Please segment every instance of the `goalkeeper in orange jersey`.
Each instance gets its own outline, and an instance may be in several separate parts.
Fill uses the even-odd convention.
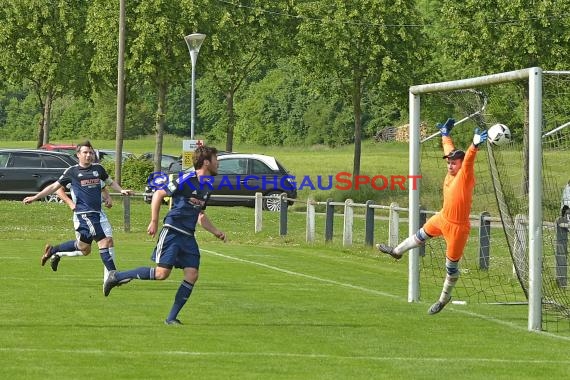
[[[443,206],[439,213],[433,216],[413,235],[407,238],[394,248],[383,244],[376,244],[377,249],[391,256],[397,260],[401,258],[404,252],[422,245],[432,237],[443,236],[446,243],[446,269],[447,273],[439,300],[429,308],[428,313],[435,314],[441,311],[450,301],[452,291],[459,277],[459,261],[462,257],[469,236],[470,228],[469,214],[471,209],[473,192],[475,184],[474,165],[479,146],[487,140],[487,131],[476,129],[471,146],[465,151],[456,149],[449,135],[455,123],[454,119],[448,119],[443,125],[438,123],[437,126],[441,132],[444,154],[443,158],[447,160],[447,173],[443,185]]]

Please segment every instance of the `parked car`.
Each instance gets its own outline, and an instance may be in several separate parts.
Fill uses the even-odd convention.
[[[179,157],[176,161],[172,162],[168,167],[167,173],[178,173],[182,171],[183,170],[182,165],[182,157]],[[235,154],[231,152],[222,151],[218,151],[218,155],[217,153],[218,158],[223,155],[231,154]]]
[[[39,149],[51,151],[54,151],[67,153],[74,157],[76,157],[76,145],[70,144],[53,144],[49,143],[41,146]]]
[[[54,182],[59,178],[66,168],[77,164],[76,160],[68,154],[54,151],[41,150],[11,149],[0,149],[0,197],[7,199],[22,199],[27,196],[35,194]],[[59,201],[58,195],[53,194],[45,198],[46,201]],[[21,191],[26,193],[18,194],[1,194],[7,191]]]
[[[116,156],[116,151],[114,150],[100,149],[96,149],[96,154],[99,162],[106,160],[110,160],[114,161]],[[122,154],[122,159],[123,163],[126,159],[130,158],[134,158],[135,156],[134,154],[129,152],[123,151]]]
[[[213,195],[208,204],[213,205],[236,206],[240,205],[253,207],[255,203],[254,199],[235,198],[231,197],[236,195],[243,196],[254,196],[257,191],[268,197],[263,199],[263,209],[273,211],[279,211],[281,207],[280,198],[280,193],[286,193],[288,198],[294,199],[297,195],[297,191],[291,175],[274,157],[260,154],[232,154],[218,155],[219,168],[218,175],[214,177],[211,185],[214,189]],[[147,185],[144,200],[149,204],[152,197],[153,189]],[[190,171],[194,169],[186,169]]]
[[[180,156],[176,156],[163,153],[161,159],[161,168],[163,172],[167,172],[171,164],[178,161],[178,160],[182,160]],[[152,161],[154,161],[154,152],[152,152],[142,153],[141,158],[146,159]]]

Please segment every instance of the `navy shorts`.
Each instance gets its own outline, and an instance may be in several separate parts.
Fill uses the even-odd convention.
[[[90,213],[83,213],[74,215],[74,225],[76,233],[76,238],[84,243],[91,244],[94,239],[97,242],[107,237],[112,237],[112,232],[110,224],[105,216],[97,212]],[[75,219],[76,215],[77,219]]]
[[[189,267],[198,269],[200,264],[200,254],[198,245],[194,236],[185,234],[167,227],[163,227],[161,231],[155,248],[152,254],[151,259],[160,266],[171,268],[174,267],[183,269]]]

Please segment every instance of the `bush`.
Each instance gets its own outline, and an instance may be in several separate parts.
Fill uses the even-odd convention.
[[[142,192],[147,182],[148,176],[154,171],[153,162],[142,158],[130,158],[124,161],[122,169],[122,179],[120,184],[122,188]],[[110,160],[105,160],[101,162],[104,167],[111,177],[113,177],[115,172],[115,162]]]

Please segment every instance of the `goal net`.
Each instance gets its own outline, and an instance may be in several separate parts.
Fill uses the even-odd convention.
[[[500,147],[489,144],[479,150],[475,166],[476,183],[471,214],[471,234],[460,265],[461,276],[452,296],[456,302],[514,305],[529,305],[529,329],[547,329],[550,324],[570,328],[570,301],[567,275],[568,237],[569,216],[565,213],[565,191],[570,194],[570,172],[568,168],[570,148],[570,72],[549,72],[534,68],[458,81],[415,86],[410,89],[410,109],[411,129],[421,121],[433,126],[449,117],[455,118],[456,125],[451,134],[457,148],[466,150],[471,142],[475,127],[487,129],[497,123],[507,124],[513,137],[511,142]],[[430,212],[418,210],[439,210],[442,203],[442,185],[446,170],[446,160],[442,159],[441,137],[434,126],[433,134],[422,140],[411,133],[410,173],[423,175],[420,194],[410,194],[410,232],[416,230],[430,216]],[[429,240],[427,245],[410,258],[409,300],[435,301],[439,296],[445,274],[445,243],[442,238]]]

